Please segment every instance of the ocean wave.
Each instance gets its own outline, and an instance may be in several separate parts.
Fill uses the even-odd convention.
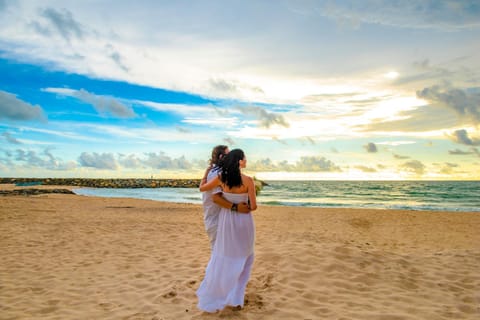
[[[346,208],[391,209],[426,211],[480,212],[480,181],[447,181],[443,182],[393,181],[271,181],[265,186],[256,200],[261,205],[305,207]],[[169,202],[202,204],[201,193],[195,188],[137,188],[133,189],[123,188],[116,189],[110,188],[82,188],[73,190],[75,193],[89,196],[138,198]]]

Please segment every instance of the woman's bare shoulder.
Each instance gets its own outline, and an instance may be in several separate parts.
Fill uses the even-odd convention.
[[[250,184],[254,182],[253,178],[247,175],[242,174],[242,183],[245,184]]]

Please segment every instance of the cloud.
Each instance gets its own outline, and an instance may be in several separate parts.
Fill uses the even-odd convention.
[[[393,83],[395,85],[422,84],[436,82],[440,81],[447,82],[445,81],[455,82],[457,81],[464,82],[466,79],[471,78],[472,73],[464,68],[462,67],[458,69],[445,68],[445,67],[437,65],[432,65],[428,59],[421,61],[417,61],[412,64],[414,70],[406,73],[396,79]],[[469,64],[467,61],[465,64]]]
[[[154,151],[149,153],[145,153],[143,157],[138,156],[134,154],[125,155],[120,153],[118,156],[118,163],[122,166],[126,168],[134,169],[143,168],[162,169],[171,170],[186,170],[191,169],[195,167],[199,167],[201,168],[205,167],[206,163],[205,161],[199,161],[195,163],[189,161],[183,156],[177,158],[173,158],[162,152],[155,153]]]
[[[7,168],[10,172],[15,165],[13,161],[12,160],[12,154],[10,151],[6,150],[2,150],[5,156],[3,157],[0,156],[0,165],[2,165],[4,166],[2,170],[7,170]]]
[[[447,163],[444,163],[440,170],[440,173],[445,174],[451,174],[455,171],[452,169],[459,167],[459,165],[454,163],[450,163],[446,162]]]
[[[394,153],[392,153],[395,159],[408,159],[411,157],[407,156],[399,155]]]
[[[209,80],[209,84],[212,90],[211,93],[217,96],[235,96],[241,93],[246,93],[252,95],[263,95],[264,91],[260,87],[251,85],[237,81],[223,79],[213,78]]]
[[[442,86],[436,85],[431,87],[425,88],[423,90],[417,91],[417,97],[427,100],[430,104],[443,106],[455,111],[458,116],[463,120],[473,124],[480,124],[480,91],[478,88],[464,89],[455,88],[448,86]]]
[[[440,110],[438,108],[428,105],[424,106],[420,106],[412,110],[401,111],[397,115],[398,120],[379,119],[369,124],[356,126],[359,130],[367,132],[373,132],[377,131],[384,132],[425,132],[437,130],[455,126],[458,122],[453,111],[448,109]]]
[[[236,144],[234,140],[232,138],[228,137],[229,138],[224,138],[223,141],[229,146],[234,146]]]
[[[129,68],[125,66],[124,59],[122,56],[113,46],[113,45],[108,44],[106,47],[109,52],[109,54],[108,55],[117,66],[124,71],[127,72],[129,71]]]
[[[225,80],[221,79],[210,79],[210,85],[216,90],[221,91],[219,92],[233,93],[237,92],[237,86],[234,84]]]
[[[175,128],[178,132],[185,133],[191,133],[191,130],[188,129],[180,126],[176,126]]]
[[[262,171],[266,172],[271,171],[303,172],[340,172],[342,171],[340,167],[336,165],[332,161],[320,156],[305,156],[296,161],[295,164],[291,164],[286,161],[282,161],[275,163],[269,158],[258,160],[252,164],[249,165],[249,169],[253,171]]]
[[[469,155],[474,153],[470,151],[465,151],[458,149],[454,149],[456,150],[450,150],[447,152],[451,155]]]
[[[64,9],[59,11],[53,8],[48,8],[41,10],[40,15],[47,20],[48,26],[42,25],[37,22],[34,23],[34,27],[43,35],[50,35],[52,32],[49,27],[51,27],[66,40],[69,41],[72,39],[82,39],[84,35],[84,31],[82,25],[76,21],[73,17],[72,13],[68,10]]]
[[[136,116],[135,112],[130,108],[121,103],[115,99],[110,97],[98,96],[81,89],[75,93],[75,96],[81,100],[86,102],[92,104],[95,108],[100,114],[105,113],[109,113],[116,117],[123,118],[131,118]]]
[[[466,151],[458,149],[453,150],[449,150],[448,153],[451,155],[462,155],[460,156],[466,155],[470,155],[474,154],[480,157],[480,151],[476,148],[472,147],[471,149],[470,147],[470,151]]]
[[[192,164],[183,156],[179,158],[172,158],[168,156],[163,152],[156,153],[152,152],[153,153],[146,153],[146,159],[141,161],[143,164],[155,169],[188,169],[192,167]]]
[[[312,145],[316,145],[316,144],[315,140],[311,137],[307,136],[308,137],[303,137],[300,139],[303,143],[303,140],[307,141],[308,143]]]
[[[22,144],[21,142],[14,137],[8,132],[4,132],[3,131],[2,136],[4,136],[7,141],[8,142],[12,144]]]
[[[137,116],[135,112],[131,108],[120,102],[116,99],[111,97],[96,95],[89,92],[83,89],[77,90],[61,88],[47,88],[42,91],[55,93],[61,95],[72,96],[80,100],[92,105],[99,114],[110,114],[116,117],[121,118],[132,118]]]
[[[119,154],[118,157],[118,163],[122,166],[126,168],[132,168],[132,169],[144,167],[142,162],[136,155],[132,154],[127,155]]]
[[[412,160],[406,162],[399,166],[402,168],[406,170],[407,171],[415,173],[417,175],[423,175],[425,171],[425,165],[421,162],[417,160]]]
[[[73,170],[76,166],[75,162],[71,161],[65,162],[58,158],[54,156],[51,152],[51,148],[45,148],[42,153],[38,154],[36,151],[19,149],[15,150],[16,156],[15,154],[14,160],[18,162],[23,162],[25,166],[32,167],[36,167],[43,168],[51,170]]]
[[[324,157],[314,156],[309,156],[307,157],[301,157],[299,161],[296,162],[295,169],[297,171],[302,171],[306,172],[310,171],[314,172],[321,171],[319,172],[341,171],[340,167],[336,166],[333,162],[329,160]]]
[[[371,173],[376,172],[378,171],[374,168],[369,167],[361,165],[358,165],[354,167],[362,171],[363,172]]]
[[[282,140],[279,138],[275,136],[272,136],[272,140],[277,142],[286,146],[287,145],[289,144],[287,142]]]
[[[255,161],[253,164],[249,164],[249,169],[256,171],[264,171],[266,172],[271,171],[275,171],[279,169],[279,166],[272,161],[271,159],[267,158],[265,159],[263,159]]]
[[[19,99],[14,95],[10,93],[0,90],[0,118],[18,121],[37,120],[44,121],[45,119],[42,108],[37,105],[33,106],[25,101]]]
[[[82,167],[90,167],[98,169],[102,169],[115,170],[118,168],[118,164],[114,157],[113,153],[104,153],[100,154],[95,152],[91,153],[86,152],[82,152],[78,159],[79,162]]]
[[[374,153],[378,152],[377,145],[376,147],[375,143],[370,142],[362,147],[369,153]]]
[[[460,129],[462,130],[457,130],[453,132],[453,134],[449,136],[452,140],[460,144],[462,144],[470,146],[479,146],[480,144],[480,138],[473,137],[469,137],[469,136],[468,132],[464,129]]]
[[[353,0],[346,1],[326,1],[312,2],[312,6],[311,11],[334,19],[341,25],[357,26],[361,23],[378,24],[389,26],[412,29],[425,29],[456,30],[480,26],[480,7],[476,1],[468,0],[455,0],[437,1],[433,0],[419,1],[405,1],[369,0],[360,2]],[[302,10],[307,10],[306,6],[302,6]]]
[[[410,140],[402,140],[400,141],[392,141],[378,142],[375,144],[379,145],[383,145],[396,146],[405,145],[414,144],[417,142]]]
[[[243,107],[237,107],[235,108],[245,115],[250,115],[256,117],[260,122],[260,126],[266,128],[270,128],[271,126],[276,124],[285,127],[289,128],[289,125],[282,115],[270,112],[267,112],[264,108],[255,106],[247,106]]]

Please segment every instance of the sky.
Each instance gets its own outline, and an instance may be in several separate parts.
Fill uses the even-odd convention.
[[[191,1],[53,0],[31,1],[0,0],[0,177],[156,178],[201,178],[214,146],[221,144],[244,150],[247,158],[247,173],[264,180],[480,180],[480,0],[455,0],[273,1]]]

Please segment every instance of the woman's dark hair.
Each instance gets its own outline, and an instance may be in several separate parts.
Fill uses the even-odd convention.
[[[240,149],[234,149],[229,152],[223,159],[222,168],[221,181],[230,188],[242,186],[242,182],[239,161],[245,158],[244,152]]]
[[[226,151],[228,148],[228,146],[224,145],[217,145],[217,146],[213,148],[210,161],[210,165],[220,166],[221,164],[221,162],[226,153]]]

